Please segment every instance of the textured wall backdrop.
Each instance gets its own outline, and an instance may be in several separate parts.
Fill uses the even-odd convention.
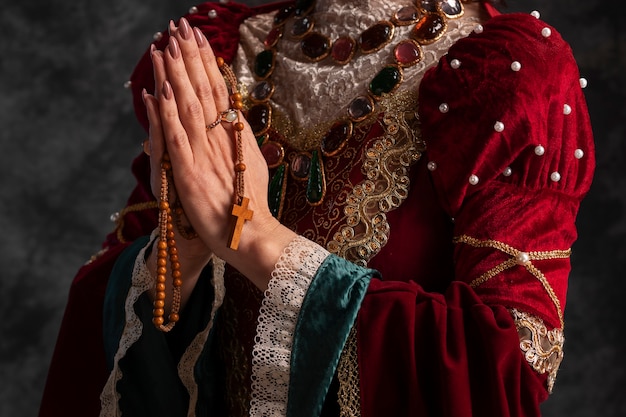
[[[35,416],[72,277],[81,264],[98,250],[102,237],[113,228],[108,216],[122,206],[133,183],[128,167],[144,135],[134,120],[128,91],[121,88],[139,56],[150,43],[152,34],[165,28],[167,20],[183,14],[194,3],[187,1],[108,0],[104,2],[65,0],[3,2],[0,24],[0,178],[1,182],[0,229],[2,234],[0,298],[0,416]],[[510,9],[528,12],[539,8],[545,21],[557,27],[572,45],[583,75],[590,80],[587,95],[597,141],[598,169],[594,186],[579,215],[580,241],[575,245],[566,322],[566,355],[553,395],[544,408],[545,416],[592,417],[626,416],[625,386],[626,340],[623,321],[626,255],[626,147],[624,123],[626,117],[626,19],[622,1],[510,0]]]

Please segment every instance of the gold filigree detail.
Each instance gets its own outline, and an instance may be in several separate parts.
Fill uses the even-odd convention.
[[[477,248],[494,248],[511,256],[511,258],[501,263],[472,281],[468,284],[474,288],[478,287],[497,275],[517,265],[522,266],[538,280],[542,285],[552,301],[557,311],[561,328],[565,326],[560,302],[553,289],[542,272],[533,265],[532,260],[564,259],[570,257],[571,253],[571,249],[566,250],[536,251],[525,252],[499,241],[491,240],[481,240],[465,235],[453,238],[453,243],[464,243]]]
[[[337,374],[339,382],[338,402],[340,411],[340,417],[360,417],[360,387],[356,331],[354,326],[349,335],[341,355],[337,370]]]
[[[364,181],[354,186],[347,198],[344,212],[346,224],[339,229],[328,243],[327,248],[330,252],[364,266],[374,256],[381,250],[388,240],[390,229],[385,213],[398,208],[408,196],[410,183],[409,176],[409,168],[420,159],[425,146],[421,138],[417,113],[417,94],[408,93],[385,96],[380,104],[385,114],[381,122],[385,132],[382,136],[373,140],[372,144],[365,152],[363,165]]]
[[[541,319],[527,314],[516,309],[509,310],[512,315],[520,338],[520,347],[526,360],[532,367],[536,371],[541,374],[548,374],[547,383],[548,392],[552,392],[558,370],[563,357],[563,350],[564,338],[562,329],[556,328],[549,331]]]
[[[148,201],[130,205],[125,207],[117,213],[115,213],[112,217],[116,224],[116,229],[115,229],[118,241],[121,243],[126,243],[126,240],[123,235],[123,231],[125,223],[125,215],[129,213],[158,208],[158,201]]]

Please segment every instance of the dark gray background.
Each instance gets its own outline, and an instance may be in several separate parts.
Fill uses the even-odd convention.
[[[2,2],[0,21],[0,174],[1,181],[0,228],[2,235],[0,263],[4,271],[0,284],[0,416],[35,416],[71,280],[77,269],[99,248],[103,236],[113,228],[108,216],[123,205],[133,183],[128,167],[144,135],[134,119],[129,92],[122,87],[140,54],[149,46],[153,33],[166,27],[167,20],[182,15],[194,3],[187,1],[108,0],[104,2],[68,0],[26,1]],[[511,0],[509,10],[531,11],[539,8],[545,21],[557,27],[572,45],[583,75],[590,81],[586,91],[597,142],[598,166],[595,183],[579,215],[580,240],[575,244],[566,321],[566,354],[553,395],[544,408],[545,416],[592,417],[626,416],[625,334],[623,325],[626,254],[626,152],[624,125],[626,118],[626,20],[623,2],[558,0],[542,1]]]

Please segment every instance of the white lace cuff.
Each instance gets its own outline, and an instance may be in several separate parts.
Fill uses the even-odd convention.
[[[302,304],[309,287],[320,266],[329,254],[324,248],[302,237],[298,236],[287,246],[278,261],[274,270],[262,303],[252,356],[252,387],[250,416],[284,416],[286,412],[287,399],[289,387],[290,363],[293,339],[296,325]]]

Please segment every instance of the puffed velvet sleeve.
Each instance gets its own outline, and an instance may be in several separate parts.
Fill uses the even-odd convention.
[[[548,396],[562,355],[562,332],[570,249],[576,238],[575,219],[581,199],[589,188],[594,167],[594,153],[592,135],[578,70],[569,47],[552,27],[529,15],[499,15],[451,48],[436,67],[427,72],[421,84],[419,113],[433,182],[441,205],[454,220],[455,278],[444,294],[426,293],[418,284],[394,281],[394,277],[372,280],[359,312],[357,332],[362,415],[513,416],[539,415],[539,403]]]

